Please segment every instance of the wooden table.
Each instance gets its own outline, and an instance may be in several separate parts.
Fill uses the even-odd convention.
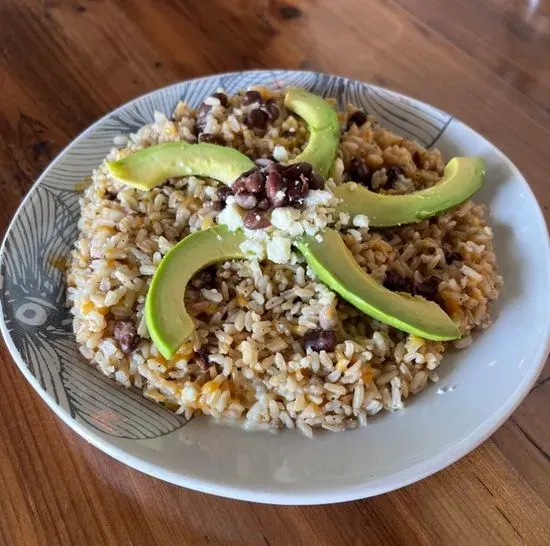
[[[246,0],[2,0],[0,9],[0,236],[27,190],[51,159],[82,130],[106,112],[137,95],[172,82],[219,71],[265,67],[305,68],[333,72],[392,87],[449,111],[491,139],[522,169],[546,212],[550,203],[550,11],[549,1],[507,0],[307,0],[291,3]],[[519,409],[493,437],[459,463],[415,485],[381,497],[334,506],[297,508],[256,505],[222,499],[178,488],[129,469],[86,443],[51,413],[15,367],[5,346],[0,343],[0,544],[254,544],[550,544],[550,365]]]

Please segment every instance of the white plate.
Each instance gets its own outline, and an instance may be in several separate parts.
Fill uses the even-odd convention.
[[[253,71],[212,76],[170,86],[134,100],[98,121],[66,148],[34,185],[14,218],[0,252],[0,329],[17,365],[47,404],[74,430],[103,451],[137,469],[173,483],[201,491],[239,499],[284,504],[310,504],[336,502],[372,496],[409,484],[441,469],[468,453],[498,428],[528,393],[548,356],[550,324],[550,256],[546,224],[530,188],[514,165],[482,136],[450,116],[423,103],[380,88],[342,78],[307,72],[279,71]],[[204,417],[187,422],[141,397],[138,393],[122,389],[87,365],[79,356],[64,301],[63,271],[57,266],[66,257],[75,238],[78,215],[78,184],[102,161],[117,134],[132,132],[152,120],[155,109],[170,115],[180,97],[196,106],[220,85],[230,92],[258,83],[270,86],[297,85],[337,99],[341,108],[348,101],[378,115],[384,125],[427,146],[436,145],[448,159],[455,155],[483,155],[487,164],[487,181],[474,200],[490,205],[498,263],[506,283],[493,311],[495,322],[468,350],[446,355],[440,368],[441,385],[455,388],[440,396],[435,385],[409,401],[404,411],[374,417],[367,428],[338,434],[319,433],[312,442],[290,430],[277,435],[249,432],[213,425]]]

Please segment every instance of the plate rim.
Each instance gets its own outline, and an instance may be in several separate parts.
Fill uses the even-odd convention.
[[[378,495],[412,484],[433,474],[461,459],[493,434],[510,416],[529,393],[541,372],[550,352],[550,319],[546,326],[546,339],[540,346],[529,370],[505,404],[480,423],[463,438],[443,451],[392,475],[365,483],[322,491],[282,492],[262,492],[248,488],[211,482],[173,471],[134,455],[126,448],[115,444],[74,418],[47,393],[32,374],[11,338],[4,319],[4,310],[0,299],[0,332],[14,362],[46,405],[66,424],[81,437],[111,457],[139,471],[167,482],[201,492],[238,500],[283,505],[316,505],[350,501]],[[0,264],[4,258],[7,242],[20,214],[33,194],[56,164],[73,145],[84,138],[114,114],[125,109],[133,103],[173,87],[218,77],[245,74],[280,72],[297,75],[327,75],[383,90],[441,112],[480,136],[495,150],[510,169],[534,204],[539,228],[546,239],[544,262],[550,265],[550,244],[547,224],[535,194],[520,171],[506,155],[481,133],[439,108],[390,88],[351,78],[317,71],[270,68],[264,69],[220,72],[175,82],[132,98],[106,113],[82,131],[57,154],[28,190],[12,217],[0,246]],[[550,286],[550,266],[546,271]]]

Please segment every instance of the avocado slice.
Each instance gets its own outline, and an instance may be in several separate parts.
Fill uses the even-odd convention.
[[[457,326],[445,312],[435,303],[416,296],[393,292],[385,288],[360,267],[336,230],[327,229],[323,234],[323,239],[320,243],[313,237],[306,237],[296,243],[309,264],[323,282],[338,293],[341,297],[369,316],[403,331],[431,340],[445,341],[460,338],[460,332]]]
[[[186,287],[192,276],[200,270],[217,262],[235,259],[244,259],[245,255],[239,246],[246,239],[241,231],[231,232],[224,226],[217,226],[187,236],[170,250],[163,259],[154,275],[146,297],[145,316],[149,332],[154,343],[164,358],[170,359],[195,330],[194,322],[185,309],[184,300]]]
[[[485,175],[485,165],[482,157],[455,157],[449,161],[445,168],[443,178],[436,184],[429,188],[405,195],[390,195],[378,194],[368,190],[364,187],[352,182],[345,183],[334,188],[334,195],[343,201],[337,206],[337,212],[345,212],[352,216],[359,215],[367,215],[370,227],[386,227],[417,222],[435,215],[461,203],[467,199],[479,189],[483,183]]]
[[[324,178],[330,175],[339,144],[340,127],[337,112],[321,97],[298,88],[290,88],[286,93],[284,103],[286,108],[295,113],[306,121],[309,131],[309,139],[303,151],[291,162],[307,162],[311,164],[316,172]]]
[[[140,150],[120,160],[107,162],[107,168],[114,178],[126,184],[141,190],[149,190],[161,184],[168,178],[184,176],[198,176],[212,178],[230,186],[240,174],[255,167],[254,162],[236,149],[207,143],[193,144],[182,142],[168,142]]]

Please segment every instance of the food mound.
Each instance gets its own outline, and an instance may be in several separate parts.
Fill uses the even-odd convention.
[[[68,270],[68,299],[74,318],[74,332],[83,356],[103,373],[188,418],[201,412],[222,423],[238,423],[248,429],[297,428],[310,438],[315,427],[335,432],[366,425],[368,417],[381,411],[402,409],[405,399],[438,380],[437,370],[446,349],[469,347],[474,333],[490,325],[489,307],[501,289],[485,207],[469,200],[484,182],[484,160],[476,157],[452,157],[445,166],[439,150],[427,149],[380,126],[372,116],[349,104],[345,113],[337,113],[332,102],[301,89],[272,90],[256,86],[231,97],[221,90],[206,98],[197,111],[180,101],[171,120],[157,113],[154,122],[128,137],[118,137],[106,161],[95,171],[81,201],[79,233]]]

